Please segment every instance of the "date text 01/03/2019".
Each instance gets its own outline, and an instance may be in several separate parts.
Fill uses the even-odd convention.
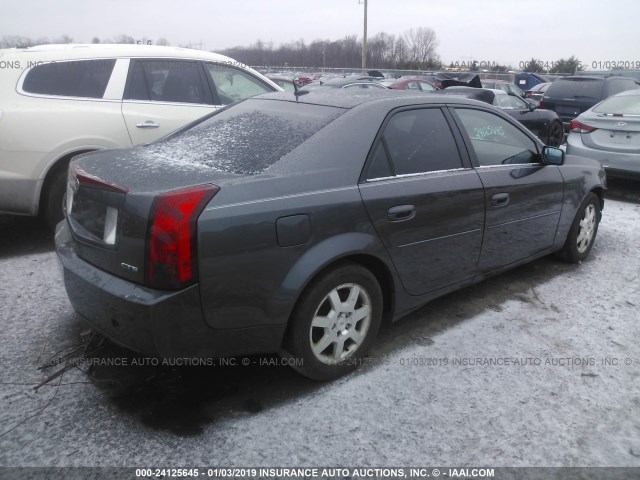
[[[588,62],[577,61],[576,66],[578,70],[631,70],[640,69],[640,60],[599,60]],[[563,66],[564,62],[555,61],[531,60],[529,61],[520,61],[518,65],[520,69],[528,69],[533,66],[546,70],[553,70]],[[563,73],[572,73],[570,72],[560,72]]]

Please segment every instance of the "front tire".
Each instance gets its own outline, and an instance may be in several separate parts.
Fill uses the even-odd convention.
[[[582,203],[577,212],[563,248],[559,253],[560,258],[572,263],[578,263],[585,259],[588,255],[592,247],[595,240],[601,216],[601,205],[598,196],[593,193],[589,193]]]
[[[549,127],[549,134],[546,142],[547,146],[558,147],[563,143],[564,137],[564,129],[563,124],[559,121],[553,121]]]
[[[327,380],[341,376],[355,369],[369,348],[379,329],[382,317],[383,303],[381,289],[374,275],[368,270],[354,263],[345,263],[328,271],[315,280],[305,291],[293,312],[284,346],[283,355],[294,358],[301,362],[291,362],[302,375],[315,380]]]

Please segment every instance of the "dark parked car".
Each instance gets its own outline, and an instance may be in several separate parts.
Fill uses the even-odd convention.
[[[553,82],[546,82],[544,83],[540,83],[534,86],[530,89],[525,91],[524,94],[525,98],[528,98],[537,102],[540,102],[542,99],[544,94],[549,87]]]
[[[432,92],[439,89],[433,84],[419,77],[402,77],[404,78],[396,79],[380,80],[379,83],[391,89],[421,91]]]
[[[539,107],[555,111],[562,120],[566,131],[569,130],[570,121],[599,102],[612,95],[620,92],[639,88],[640,86],[635,79],[627,77],[614,75],[596,76],[579,75],[560,78],[552,83],[545,93]]]
[[[525,97],[524,92],[516,85],[512,83],[503,80],[493,79],[482,79],[481,82],[483,88],[502,90],[511,95],[519,97]]]
[[[566,155],[562,150],[543,146],[527,129],[495,107],[469,99],[383,90],[353,94],[328,88],[297,96],[287,92],[263,95],[230,106],[150,145],[81,155],[70,164],[65,220],[58,225],[55,239],[69,299],[76,310],[97,329],[121,344],[145,354],[195,359],[278,351],[306,376],[324,380],[353,370],[366,354],[383,320],[395,320],[437,297],[513,267],[554,252],[573,262],[584,260],[593,245],[603,205],[604,172],[597,161]]]
[[[484,89],[469,87],[450,87],[440,92],[449,95],[464,95],[499,107],[534,133],[541,141],[550,146],[558,147],[564,142],[564,131],[562,123],[557,114],[551,111],[537,108],[533,101],[529,102],[518,96],[511,95],[502,90]]]

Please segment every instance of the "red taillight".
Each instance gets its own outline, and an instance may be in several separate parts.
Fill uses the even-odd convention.
[[[196,229],[197,219],[206,205],[220,189],[217,185],[201,185],[171,192],[157,196],[154,200],[151,209],[148,233],[147,283],[152,287],[168,289],[174,289],[183,287],[195,281],[197,277],[196,240]]]
[[[597,129],[590,126],[583,124],[575,119],[570,121],[570,130],[571,132],[580,133],[590,133]]]
[[[434,84],[436,87],[436,88],[441,89],[443,89],[443,87],[442,83],[439,82]]]
[[[538,108],[540,109],[544,109],[544,102],[542,97],[539,102]]]

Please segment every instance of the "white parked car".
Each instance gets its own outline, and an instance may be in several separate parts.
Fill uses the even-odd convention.
[[[209,52],[181,48],[143,45],[99,45],[51,45],[0,50],[0,212],[28,215],[42,215],[52,227],[62,216],[62,199],[65,189],[67,165],[72,157],[83,152],[149,143],[225,105],[258,94],[282,89],[259,73],[227,57]]]

